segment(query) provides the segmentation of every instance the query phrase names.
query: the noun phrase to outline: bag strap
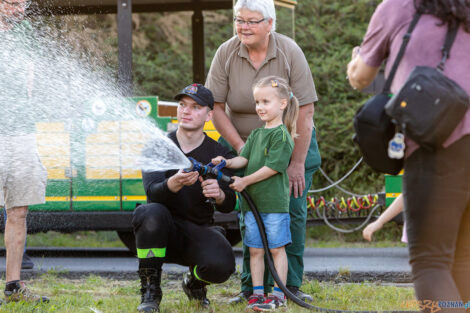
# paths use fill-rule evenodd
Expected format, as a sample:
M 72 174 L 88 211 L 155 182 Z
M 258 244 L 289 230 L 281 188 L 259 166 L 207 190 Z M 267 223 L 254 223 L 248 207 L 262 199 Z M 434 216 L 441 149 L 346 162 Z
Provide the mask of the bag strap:
M 390 92 L 390 88 L 394 77 L 398 68 L 398 66 L 403 56 L 409 41 L 411 37 L 411 34 L 419 20 L 422 14 L 419 9 L 417 10 L 408 28 L 407 33 L 403 36 L 403 40 L 399 51 L 393 65 L 389 75 L 384 85 L 382 93 L 387 94 L 391 93 Z
M 441 49 L 442 51 L 442 58 L 440 62 L 437 67 L 439 70 L 444 71 L 445 62 L 446 62 L 449 57 L 450 59 L 450 51 L 456 37 L 459 27 L 460 22 L 456 22 L 458 23 L 453 23 L 452 27 L 449 23 L 444 45 Z

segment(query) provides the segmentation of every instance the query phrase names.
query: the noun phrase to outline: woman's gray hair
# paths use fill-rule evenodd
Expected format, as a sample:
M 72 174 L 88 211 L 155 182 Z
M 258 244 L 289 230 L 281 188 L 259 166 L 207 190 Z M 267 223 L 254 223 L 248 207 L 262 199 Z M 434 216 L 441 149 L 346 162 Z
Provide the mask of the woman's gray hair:
M 237 14 L 239 10 L 244 8 L 249 10 L 258 12 L 262 14 L 264 18 L 268 19 L 272 19 L 272 31 L 275 31 L 276 21 L 276 15 L 275 8 L 273 0 L 238 0 L 234 7 L 235 14 Z

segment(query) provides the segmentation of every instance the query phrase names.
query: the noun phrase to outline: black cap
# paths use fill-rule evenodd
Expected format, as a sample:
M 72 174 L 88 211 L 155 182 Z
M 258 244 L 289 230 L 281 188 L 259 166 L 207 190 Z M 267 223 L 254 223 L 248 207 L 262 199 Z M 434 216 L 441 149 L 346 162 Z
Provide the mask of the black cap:
M 185 88 L 173 98 L 176 100 L 180 100 L 184 96 L 190 97 L 197 102 L 200 106 L 208 106 L 212 110 L 214 107 L 214 99 L 211 91 L 202 85 L 197 83 L 195 83 L 185 87 Z

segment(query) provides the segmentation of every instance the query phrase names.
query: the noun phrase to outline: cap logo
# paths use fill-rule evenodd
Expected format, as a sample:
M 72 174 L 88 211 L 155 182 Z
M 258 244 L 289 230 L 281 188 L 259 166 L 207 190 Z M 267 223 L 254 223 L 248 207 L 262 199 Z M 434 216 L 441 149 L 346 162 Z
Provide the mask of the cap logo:
M 271 80 L 271 86 L 274 87 L 278 87 L 278 81 L 276 80 Z
M 198 90 L 197 86 L 195 85 L 190 85 L 186 87 L 185 87 L 183 91 L 184 93 L 189 94 L 197 94 Z

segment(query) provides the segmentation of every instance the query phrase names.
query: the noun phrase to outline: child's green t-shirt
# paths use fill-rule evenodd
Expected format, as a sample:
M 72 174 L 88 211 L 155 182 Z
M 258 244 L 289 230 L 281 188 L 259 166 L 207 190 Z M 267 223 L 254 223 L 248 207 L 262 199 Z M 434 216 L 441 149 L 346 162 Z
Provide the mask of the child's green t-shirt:
M 260 128 L 253 130 L 247 139 L 246 143 L 240 155 L 249 160 L 245 170 L 245 176 L 252 174 L 264 166 L 266 166 L 278 172 L 278 173 L 264 180 L 249 186 L 246 189 L 261 213 L 289 213 L 289 182 L 287 172 L 287 168 L 293 151 L 294 143 L 287 129 L 284 125 L 273 128 Z M 249 208 L 246 201 L 242 201 L 242 210 L 246 212 Z

